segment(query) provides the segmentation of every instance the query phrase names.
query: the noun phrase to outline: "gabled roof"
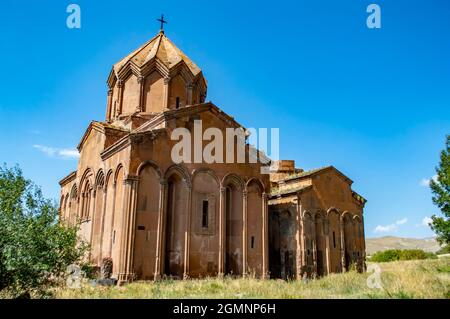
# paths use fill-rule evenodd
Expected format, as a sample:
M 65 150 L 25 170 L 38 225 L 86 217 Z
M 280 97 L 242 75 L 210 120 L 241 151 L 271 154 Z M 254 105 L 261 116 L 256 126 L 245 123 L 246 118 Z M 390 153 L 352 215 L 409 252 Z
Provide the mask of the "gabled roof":
M 319 174 L 323 173 L 329 170 L 333 170 L 339 175 L 349 182 L 352 185 L 353 181 L 340 171 L 333 166 L 325 166 L 327 167 L 323 167 L 301 172 L 300 173 L 296 173 L 284 179 L 284 181 L 288 181 L 297 179 L 308 178 L 313 176 Z
M 201 73 L 201 69 L 166 37 L 162 31 L 159 34 L 124 58 L 113 66 L 114 73 L 118 74 L 125 65 L 129 62 L 141 69 L 146 64 L 155 58 L 162 63 L 169 69 L 173 68 L 183 61 L 192 73 L 194 77 Z
M 303 186 L 298 186 L 290 188 L 282 189 L 281 190 L 276 188 L 271 191 L 270 193 L 270 197 L 279 197 L 285 195 L 292 194 L 305 191 L 312 188 L 314 186 L 310 185 L 301 185 Z
M 190 114 L 196 114 L 204 112 L 209 111 L 217 117 L 225 122 L 232 127 L 242 127 L 245 131 L 245 128 L 237 122 L 234 118 L 230 116 L 210 101 L 206 103 L 196 104 L 173 110 L 169 110 L 161 113 L 156 116 L 151 120 L 145 123 L 130 133 L 143 133 L 152 130 L 162 123 L 171 119 L 176 118 L 183 117 Z
M 77 147 L 78 151 L 81 152 L 81 150 L 84 144 L 92 131 L 93 130 L 95 130 L 99 132 L 104 133 L 107 129 L 120 131 L 125 132 L 126 132 L 126 130 L 122 128 L 104 122 L 92 121 L 86 130 L 84 134 Z

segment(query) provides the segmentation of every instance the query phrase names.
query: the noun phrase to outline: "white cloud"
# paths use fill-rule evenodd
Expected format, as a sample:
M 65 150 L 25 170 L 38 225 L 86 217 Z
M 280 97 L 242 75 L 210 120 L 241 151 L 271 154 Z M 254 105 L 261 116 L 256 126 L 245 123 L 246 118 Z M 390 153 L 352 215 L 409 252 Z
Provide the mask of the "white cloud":
M 374 233 L 393 232 L 398 230 L 400 224 L 401 225 L 406 224 L 408 220 L 407 218 L 402 218 L 404 219 L 397 220 L 395 223 L 387 225 L 379 225 L 374 229 Z
M 422 221 L 421 225 L 427 227 L 429 226 L 432 221 L 433 220 L 429 217 L 424 217 L 422 220 Z
M 425 187 L 429 187 L 431 180 L 431 179 L 436 182 L 438 177 L 439 176 L 435 175 L 430 179 L 423 178 L 420 182 L 420 185 Z
M 66 158 L 79 158 L 79 154 L 78 150 L 74 149 L 63 149 L 59 150 L 59 155 Z
M 374 230 L 375 233 L 388 232 L 392 232 L 397 230 L 398 229 L 398 225 L 394 224 L 389 224 L 391 225 L 382 226 L 384 225 L 378 225 Z
M 51 157 L 63 159 L 75 159 L 79 158 L 79 154 L 77 150 L 75 149 L 56 148 L 40 145 L 33 145 L 33 147 L 39 150 L 48 156 Z

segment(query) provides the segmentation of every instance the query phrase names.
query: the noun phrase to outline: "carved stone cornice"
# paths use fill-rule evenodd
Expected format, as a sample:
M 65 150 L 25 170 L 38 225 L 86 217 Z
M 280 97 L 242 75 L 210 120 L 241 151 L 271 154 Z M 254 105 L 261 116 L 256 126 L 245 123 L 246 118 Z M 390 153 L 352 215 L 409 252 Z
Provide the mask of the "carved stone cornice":
M 132 145 L 133 144 L 139 144 L 143 142 L 144 140 L 144 138 L 142 134 L 130 134 L 129 137 Z
M 124 149 L 130 145 L 131 145 L 131 140 L 130 142 L 129 136 L 125 136 L 125 137 L 121 139 L 117 142 L 104 150 L 100 155 L 102 160 L 105 160 L 113 155 L 118 152 Z
M 139 176 L 132 175 L 128 175 L 124 180 L 124 184 L 128 184 L 131 185 L 135 183 L 139 182 Z
M 74 171 L 68 175 L 59 182 L 60 186 L 63 186 L 72 181 L 76 179 L 77 173 L 77 171 Z

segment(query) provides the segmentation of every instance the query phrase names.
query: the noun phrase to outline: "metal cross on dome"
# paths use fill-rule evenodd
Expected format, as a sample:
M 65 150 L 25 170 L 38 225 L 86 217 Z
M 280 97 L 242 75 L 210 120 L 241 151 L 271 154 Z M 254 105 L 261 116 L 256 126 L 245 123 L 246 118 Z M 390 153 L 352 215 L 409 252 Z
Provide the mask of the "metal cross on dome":
M 160 19 L 157 19 L 157 21 L 159 21 L 161 25 L 160 28 L 161 31 L 164 31 L 164 24 L 167 24 L 167 22 L 168 21 L 164 20 L 164 15 L 162 14 Z

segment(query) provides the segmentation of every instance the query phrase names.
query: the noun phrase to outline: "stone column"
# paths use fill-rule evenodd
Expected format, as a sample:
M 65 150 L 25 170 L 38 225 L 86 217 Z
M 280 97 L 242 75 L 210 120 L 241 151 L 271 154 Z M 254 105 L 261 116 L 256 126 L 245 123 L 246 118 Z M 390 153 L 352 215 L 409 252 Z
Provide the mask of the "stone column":
M 312 225 L 313 223 L 312 232 L 312 243 L 313 267 L 313 277 L 314 279 L 317 275 L 317 254 L 316 231 L 316 227 L 315 222 L 316 224 L 316 219 L 314 215 L 312 218 Z
M 106 119 L 109 123 L 110 122 L 112 117 L 113 117 L 112 110 L 112 101 L 113 89 L 111 88 L 108 89 L 107 102 L 107 110 Z
M 247 248 L 248 244 L 247 235 L 247 217 L 248 199 L 248 195 L 247 190 L 243 190 L 243 230 L 242 228 L 243 235 L 243 240 L 242 255 L 243 259 L 242 264 L 243 269 L 242 272 L 243 276 L 247 276 Z
M 296 279 L 298 280 L 302 279 L 302 274 L 304 266 L 306 266 L 305 242 L 304 227 L 304 219 L 302 215 L 302 204 L 299 195 L 296 207 L 296 265 Z
M 111 232 L 109 240 L 109 257 L 112 257 L 112 237 L 114 233 L 114 219 L 116 218 L 116 214 L 115 210 L 117 186 L 117 182 L 116 180 L 113 184 L 113 196 L 112 198 L 113 202 L 112 209 L 111 228 Z M 113 263 L 117 263 L 118 261 L 113 260 Z
M 104 231 L 104 224 L 106 211 L 107 195 L 107 185 L 105 184 L 103 188 L 103 192 L 102 209 L 101 225 L 100 240 L 99 260 L 101 264 L 101 262 L 103 258 L 103 251 Z
M 268 256 L 269 252 L 269 248 L 268 223 L 268 197 L 266 193 L 263 193 L 262 196 L 262 252 L 262 257 L 263 261 L 262 268 L 262 278 L 265 279 L 268 277 L 269 273 L 269 260 Z
M 159 206 L 158 213 L 158 219 L 156 248 L 155 269 L 154 279 L 158 281 L 161 277 L 164 258 L 163 257 L 163 250 L 164 228 L 166 212 L 166 207 L 168 192 L 167 182 L 165 179 L 161 179 L 160 182 Z
M 139 76 L 137 79 L 139 86 L 140 91 L 139 92 L 139 104 L 137 107 L 136 112 L 143 112 L 145 108 L 144 103 L 144 91 L 145 79 L 143 76 Z
M 82 209 L 79 208 L 81 207 L 83 202 L 82 197 L 81 189 L 80 188 L 79 194 L 76 199 L 75 214 L 73 226 L 74 225 L 76 224 L 78 219 L 80 218 L 81 220 L 81 216 L 80 216 Z
M 133 279 L 133 261 L 134 243 L 137 197 L 138 177 L 133 176 L 129 176 L 125 179 L 124 196 L 125 194 L 122 224 L 122 232 L 120 249 L 119 276 L 118 280 L 120 284 L 134 280 Z
M 340 216 L 339 220 L 340 232 L 340 243 L 341 261 L 341 266 L 342 272 L 346 272 L 347 271 L 345 263 L 345 238 L 344 225 L 344 221 L 343 216 Z
M 191 82 L 186 85 L 186 98 L 187 96 L 186 103 L 188 105 L 192 105 L 193 101 L 193 85 Z
M 170 84 L 170 79 L 169 77 L 165 77 L 164 80 L 164 89 L 163 104 L 164 110 L 168 110 L 169 108 L 169 104 Z
M 225 272 L 225 258 L 226 250 L 225 252 L 226 240 L 226 202 L 226 187 L 220 187 L 219 222 L 219 250 L 218 271 L 218 275 L 223 276 Z
M 92 196 L 90 214 L 91 227 L 90 232 L 90 247 L 92 248 L 94 244 L 93 242 L 93 238 L 94 234 L 93 235 L 94 229 L 95 218 L 96 212 L 96 195 L 97 191 L 94 186 L 92 192 Z M 91 248 L 89 251 L 89 260 L 91 260 Z
M 191 216 L 191 212 L 192 192 L 192 188 L 191 186 L 187 186 L 187 192 L 186 223 L 185 233 L 184 246 L 184 266 L 183 279 L 188 279 L 189 277 L 189 252 L 190 244 Z
M 362 262 L 362 271 L 365 272 L 366 270 L 366 254 L 365 237 L 364 218 L 361 212 L 361 239 L 360 237 L 361 242 L 361 246 Z
M 77 215 L 78 215 L 81 222 L 83 221 L 84 217 L 86 200 L 85 198 L 86 196 L 84 192 L 83 191 L 80 195 L 79 207 Z
M 331 258 L 330 245 L 329 226 L 329 221 L 327 216 L 325 216 L 324 223 L 325 240 L 326 248 L 326 273 L 329 274 L 330 274 L 331 270 Z
M 116 113 L 116 117 L 117 117 L 121 114 L 122 114 L 123 96 L 123 89 L 124 85 L 123 80 L 118 80 L 117 86 L 118 88 L 118 103 Z

